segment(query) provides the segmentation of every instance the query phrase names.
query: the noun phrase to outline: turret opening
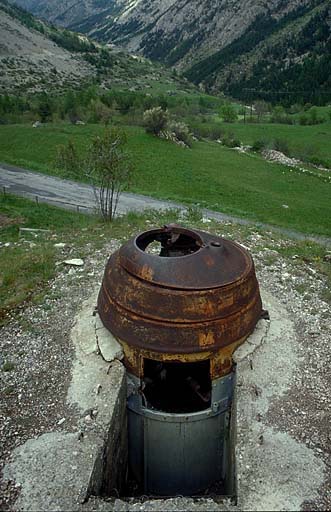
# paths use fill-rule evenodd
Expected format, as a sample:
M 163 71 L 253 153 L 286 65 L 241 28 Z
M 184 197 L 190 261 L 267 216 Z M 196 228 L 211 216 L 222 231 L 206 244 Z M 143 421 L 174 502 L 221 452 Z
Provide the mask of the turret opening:
M 210 362 L 209 360 L 192 363 L 160 362 L 153 360 L 145 359 L 144 364 L 143 395 L 148 408 L 170 413 L 192 413 L 207 409 L 211 404 L 211 391 Z
M 184 232 L 176 228 L 170 229 L 166 230 L 157 230 L 144 233 L 137 238 L 136 243 L 139 249 L 149 254 L 150 254 L 162 257 L 177 257 L 186 256 L 194 253 L 200 249 L 203 244 L 201 240 L 195 234 L 188 232 Z

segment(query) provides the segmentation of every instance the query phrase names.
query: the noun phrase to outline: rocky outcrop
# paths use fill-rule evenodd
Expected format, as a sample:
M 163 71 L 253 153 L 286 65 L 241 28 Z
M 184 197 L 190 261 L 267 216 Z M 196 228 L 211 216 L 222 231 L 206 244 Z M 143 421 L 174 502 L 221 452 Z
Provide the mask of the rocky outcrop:
M 0 1 L 0 90 L 5 92 L 18 90 L 23 91 L 31 90 L 40 91 L 58 86 L 75 86 L 92 74 L 94 70 L 89 64 L 80 57 L 69 52 L 59 46 L 43 34 L 25 26 L 17 19 L 2 10 Z

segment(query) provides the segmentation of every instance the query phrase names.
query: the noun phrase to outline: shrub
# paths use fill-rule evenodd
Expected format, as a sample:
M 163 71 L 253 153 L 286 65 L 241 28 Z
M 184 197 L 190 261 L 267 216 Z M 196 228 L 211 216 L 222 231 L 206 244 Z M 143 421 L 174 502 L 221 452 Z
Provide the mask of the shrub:
M 303 107 L 298 103 L 294 103 L 296 104 L 291 105 L 289 109 L 289 113 L 292 114 L 296 114 L 301 112 Z
M 308 160 L 309 162 L 314 165 L 323 167 L 328 168 L 329 168 L 329 165 L 327 161 L 323 159 L 318 156 L 314 155 L 313 155 L 308 158 Z
M 278 151 L 288 156 L 290 156 L 290 152 L 288 144 L 286 140 L 278 138 L 277 138 L 273 140 L 272 147 L 275 151 Z
M 265 139 L 258 139 L 253 142 L 252 149 L 253 151 L 258 152 L 262 151 L 268 147 L 268 141 Z
M 226 103 L 221 107 L 220 112 L 220 114 L 224 122 L 226 122 L 230 123 L 236 121 L 238 116 L 237 117 L 237 112 L 234 106 L 230 103 Z
M 95 137 L 88 149 L 86 161 L 86 175 L 93 187 L 96 200 L 99 210 L 104 220 L 111 222 L 116 214 L 119 198 L 123 190 L 128 187 L 131 180 L 133 169 L 131 162 L 131 157 L 126 148 L 127 144 L 127 139 L 125 133 L 117 129 L 113 128 L 112 130 L 106 130 L 102 136 Z
M 73 142 L 70 139 L 66 145 L 61 145 L 56 148 L 56 153 L 55 166 L 59 169 L 64 170 L 67 177 L 76 177 L 80 175 L 82 167 L 82 162 L 77 150 Z
M 314 124 L 313 125 L 322 123 L 323 121 L 324 120 L 318 117 L 318 112 L 315 106 L 310 110 L 309 114 L 310 118 L 310 124 Z
M 215 125 L 211 125 L 208 129 L 208 138 L 212 140 L 218 140 L 222 138 L 224 134 L 224 132 L 220 126 Z
M 225 135 L 222 140 L 223 145 L 224 145 L 230 148 L 239 147 L 241 146 L 241 144 L 240 140 L 236 139 L 233 134 L 230 133 Z
M 168 126 L 169 131 L 173 132 L 178 140 L 184 142 L 187 146 L 191 147 L 192 145 L 192 137 L 189 130 L 188 126 L 184 123 L 175 121 L 171 121 Z
M 106 125 L 108 125 L 111 120 L 112 113 L 111 109 L 104 104 L 99 100 L 93 100 L 90 105 L 91 113 L 88 119 L 88 122 L 93 123 L 102 123 Z
M 309 119 L 307 115 L 306 114 L 302 114 L 301 116 L 300 114 L 299 121 L 300 125 L 303 125 L 304 126 L 309 124 Z
M 155 107 L 145 111 L 143 118 L 145 128 L 147 133 L 151 133 L 158 136 L 160 132 L 166 128 L 168 120 L 168 112 L 163 110 L 161 107 Z
M 198 204 L 194 204 L 186 208 L 186 219 L 191 222 L 199 222 L 201 221 L 203 217 L 203 213 L 199 205 Z

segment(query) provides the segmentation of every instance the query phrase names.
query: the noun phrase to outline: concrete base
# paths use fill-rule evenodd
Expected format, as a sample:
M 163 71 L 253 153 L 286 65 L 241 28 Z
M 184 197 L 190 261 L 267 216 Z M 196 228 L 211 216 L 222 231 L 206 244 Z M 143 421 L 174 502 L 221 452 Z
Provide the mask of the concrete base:
M 121 487 L 126 476 L 127 455 L 126 406 L 126 382 L 125 369 L 119 361 L 114 360 L 111 365 L 102 358 L 96 341 L 94 312 L 96 301 L 96 292 L 85 302 L 72 330 L 72 342 L 75 348 L 76 358 L 73 366 L 72 379 L 67 398 L 68 404 L 75 407 L 77 411 L 77 423 L 70 426 L 70 432 L 52 432 L 30 440 L 13 452 L 13 461 L 4 468 L 4 479 L 14 480 L 21 485 L 22 490 L 15 507 L 27 511 L 43 510 L 48 511 L 78 511 L 91 494 L 98 495 L 121 492 Z M 116 354 L 121 355 L 121 351 L 116 347 Z M 66 428 L 66 421 L 61 428 Z
M 126 464 L 126 417 L 125 372 L 120 362 L 116 361 L 110 366 L 101 356 L 95 337 L 86 335 L 94 330 L 91 314 L 95 301 L 95 295 L 84 306 L 73 331 L 73 340 L 77 356 L 73 370 L 72 382 L 68 395 L 68 403 L 76 405 L 79 412 L 79 420 L 73 428 L 74 432 L 54 432 L 29 441 L 24 445 L 15 450 L 13 462 L 5 467 L 5 478 L 16 480 L 23 488 L 15 509 L 38 510 L 188 510 L 299 510 L 305 500 L 314 498 L 324 480 L 325 465 L 305 444 L 299 443 L 286 432 L 281 432 L 274 427 L 268 413 L 273 403 L 284 400 L 300 361 L 299 352 L 296 348 L 298 343 L 293 324 L 286 311 L 275 298 L 262 291 L 264 308 L 269 310 L 270 322 L 262 320 L 253 334 L 235 354 L 237 366 L 237 436 L 236 453 L 238 484 L 238 502 L 236 506 L 227 501 L 220 503 L 209 498 L 197 500 L 186 498 L 143 501 L 139 500 L 103 499 L 96 496 L 119 490 Z

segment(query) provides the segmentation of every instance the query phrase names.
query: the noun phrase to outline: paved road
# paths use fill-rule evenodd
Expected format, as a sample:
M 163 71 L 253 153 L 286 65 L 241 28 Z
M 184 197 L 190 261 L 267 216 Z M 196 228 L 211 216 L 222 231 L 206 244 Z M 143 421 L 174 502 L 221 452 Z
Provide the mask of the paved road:
M 69 209 L 78 209 L 83 212 L 92 212 L 95 208 L 95 200 L 93 190 L 91 186 L 30 171 L 6 164 L 0 164 L 0 188 L 5 187 L 6 191 L 31 198 L 35 198 L 37 195 L 39 201 L 63 207 Z M 118 213 L 125 213 L 132 210 L 140 212 L 147 209 L 165 210 L 171 208 L 177 208 L 185 211 L 184 206 L 174 202 L 154 199 L 147 196 L 135 194 L 123 193 L 120 198 L 118 208 Z M 302 240 L 307 239 L 323 243 L 327 245 L 331 245 L 331 239 L 321 237 L 307 236 L 291 230 L 273 227 L 267 224 L 257 223 L 244 219 L 205 209 L 203 212 L 207 217 L 217 220 L 227 220 L 246 225 L 250 225 L 254 224 L 267 229 L 273 229 L 293 238 Z

